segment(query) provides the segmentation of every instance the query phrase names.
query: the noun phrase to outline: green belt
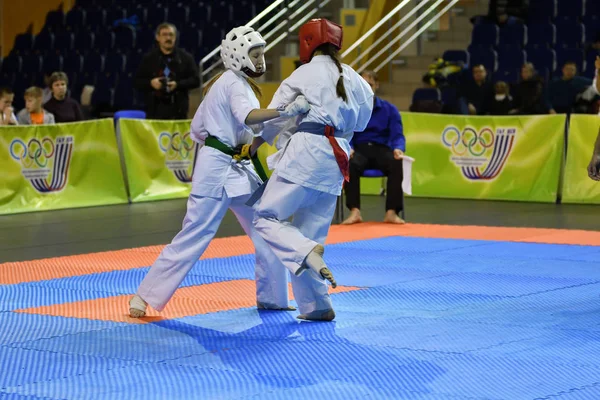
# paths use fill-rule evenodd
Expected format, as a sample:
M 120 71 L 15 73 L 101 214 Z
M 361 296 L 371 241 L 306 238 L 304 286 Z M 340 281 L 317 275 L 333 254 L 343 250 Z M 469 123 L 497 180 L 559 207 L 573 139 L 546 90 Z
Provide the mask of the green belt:
M 240 151 L 233 148 L 222 142 L 214 136 L 209 135 L 205 141 L 205 145 L 220 151 L 232 157 L 235 155 L 239 155 Z M 263 182 L 266 182 L 268 178 L 259 159 L 257 154 L 248 159 L 250 159 L 256 171 L 256 172 Z

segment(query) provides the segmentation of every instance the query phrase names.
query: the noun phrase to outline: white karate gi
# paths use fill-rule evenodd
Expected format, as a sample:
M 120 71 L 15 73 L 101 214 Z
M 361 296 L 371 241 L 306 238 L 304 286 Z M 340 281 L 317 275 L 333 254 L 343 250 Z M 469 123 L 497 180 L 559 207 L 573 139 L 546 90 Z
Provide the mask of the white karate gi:
M 269 169 L 275 169 L 256 208 L 254 226 L 287 268 L 294 273 L 300 268 L 305 258 L 318 243 L 324 244 L 335 210 L 337 197 L 341 194 L 344 179 L 336 161 L 331 145 L 326 136 L 294 131 L 299 122 L 314 122 L 332 126 L 344 134 L 336 140 L 348 155 L 350 150 L 349 142 L 355 131 L 363 131 L 369 122 L 373 107 L 373 93 L 368 83 L 350 67 L 343 64 L 344 83 L 348 99 L 345 103 L 336 93 L 336 84 L 341 74 L 329 56 L 315 56 L 311 61 L 294 71 L 290 77 L 283 81 L 274 96 L 269 108 L 275 108 L 288 104 L 302 93 L 312 107 L 305 117 L 281 118 L 266 122 L 261 136 L 272 145 L 276 135 L 280 134 L 277 146 L 280 150 L 268 159 Z M 307 271 L 299 276 L 292 275 L 293 292 L 302 314 L 332 309 L 326 282 Z M 285 222 L 291 215 L 293 219 L 292 223 Z
M 244 204 L 261 182 L 249 160 L 238 163 L 229 156 L 211 147 L 203 146 L 198 153 L 192 180 L 192 188 L 182 229 L 160 255 L 140 285 L 137 294 L 156 310 L 161 311 L 165 306 L 190 270 L 203 253 L 214 236 L 228 208 L 235 214 L 243 229 L 253 242 L 256 256 L 255 274 L 257 291 L 257 301 L 270 308 L 284 308 L 288 306 L 287 271 L 268 246 L 252 227 L 254 210 Z M 252 142 L 253 132 L 244 122 L 248 114 L 254 109 L 260 108 L 259 102 L 246 80 L 229 70 L 216 81 L 198 109 L 191 124 L 191 137 L 202 145 L 209 134 L 231 147 Z

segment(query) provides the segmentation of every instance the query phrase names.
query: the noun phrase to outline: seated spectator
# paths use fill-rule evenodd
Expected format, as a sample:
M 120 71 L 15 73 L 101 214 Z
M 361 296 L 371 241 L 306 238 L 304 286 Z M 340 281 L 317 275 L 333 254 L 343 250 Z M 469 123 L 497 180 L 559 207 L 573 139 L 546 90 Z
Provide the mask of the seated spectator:
M 460 87 L 459 95 L 461 112 L 462 114 L 479 115 L 485 115 L 487 111 L 486 108 L 489 103 L 490 99 L 493 94 L 493 90 L 492 85 L 487 78 L 487 72 L 485 66 L 479 64 L 472 67 L 472 71 L 473 79 L 462 83 Z
M 491 22 L 499 24 L 514 23 L 523 23 L 527 18 L 527 13 L 529 5 L 529 0 L 490 0 L 489 6 L 488 17 Z
M 53 114 L 55 119 L 56 123 L 73 122 L 80 121 L 84 119 L 79 103 L 75 100 L 67 96 L 68 76 L 63 72 L 55 72 L 50 76 L 49 85 L 52 92 L 52 97 L 48 102 L 44 104 L 44 108 L 49 112 Z
M 505 81 L 498 81 L 495 85 L 495 93 L 494 98 L 490 101 L 490 105 L 488 111 L 488 115 L 508 115 L 513 108 L 513 101 L 511 95 L 510 97 L 509 88 Z
M 532 63 L 525 63 L 521 70 L 521 81 L 514 87 L 514 91 L 513 103 L 515 108 L 509 114 L 531 115 L 544 114 L 553 114 L 557 113 L 552 108 L 547 98 L 543 79 L 537 74 Z
M 14 100 L 14 94 L 12 90 L 8 88 L 0 88 L 0 125 L 18 125 L 17 119 L 14 113 L 13 109 L 12 104 Z
M 53 124 L 55 123 L 54 115 L 42 108 L 43 94 L 43 90 L 38 87 L 30 87 L 24 92 L 25 104 L 25 108 L 20 111 L 17 115 L 18 123 L 22 125 L 30 125 Z
M 367 128 L 362 132 L 356 132 L 351 142 L 350 163 L 350 179 L 345 188 L 347 206 L 350 211 L 350 215 L 342 224 L 351 224 L 362 222 L 360 210 L 360 178 L 365 169 L 371 168 L 378 169 L 388 176 L 387 185 L 386 211 L 384 222 L 400 224 L 406 223 L 397 215 L 403 208 L 402 182 L 403 178 L 403 164 L 402 160 L 405 149 L 405 140 L 400 113 L 394 105 L 378 97 L 374 97 L 374 109 Z M 375 94 L 379 86 L 376 73 L 372 71 L 364 71 L 361 76 L 370 84 Z
M 558 113 L 563 113 L 570 114 L 575 106 L 576 100 L 579 95 L 592 85 L 592 80 L 581 76 L 577 76 L 577 66 L 575 62 L 567 61 L 562 68 L 562 77 L 552 81 L 549 86 L 549 98 L 553 109 Z

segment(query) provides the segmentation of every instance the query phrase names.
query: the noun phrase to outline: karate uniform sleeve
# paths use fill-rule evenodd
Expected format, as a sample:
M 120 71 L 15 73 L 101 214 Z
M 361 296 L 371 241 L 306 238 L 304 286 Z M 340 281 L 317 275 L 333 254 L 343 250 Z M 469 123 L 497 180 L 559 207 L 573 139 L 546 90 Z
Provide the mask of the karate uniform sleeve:
M 600 89 L 598 85 L 598 71 L 596 71 L 596 74 L 593 81 L 592 85 L 596 94 L 600 95 Z
M 361 132 L 365 130 L 371 118 L 373 107 L 373 98 L 374 94 L 371 88 L 365 80 L 361 76 L 354 72 L 355 89 L 354 89 L 359 108 L 358 116 L 354 132 Z
M 252 111 L 257 107 L 252 106 L 248 98 L 248 94 L 247 89 L 241 81 L 235 80 L 232 84 L 228 86 L 228 98 L 230 107 L 233 115 L 239 124 L 246 125 L 245 121 L 250 112 Z
M 269 145 L 273 145 L 276 137 L 285 132 L 286 140 L 278 140 L 278 146 L 289 138 L 295 132 L 298 125 L 299 117 L 280 117 L 275 119 L 265 122 L 261 136 Z M 298 95 L 302 94 L 298 80 L 297 69 L 292 75 L 282 82 L 274 95 L 272 100 L 268 107 L 270 109 L 275 109 L 282 106 L 285 106 L 294 101 Z

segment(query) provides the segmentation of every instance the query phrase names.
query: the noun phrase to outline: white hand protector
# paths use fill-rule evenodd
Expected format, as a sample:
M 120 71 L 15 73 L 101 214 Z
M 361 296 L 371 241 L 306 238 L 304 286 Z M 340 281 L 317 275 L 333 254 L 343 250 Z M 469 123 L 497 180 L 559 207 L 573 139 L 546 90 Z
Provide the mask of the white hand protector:
M 282 106 L 277 109 L 282 117 L 291 117 L 306 113 L 310 110 L 310 106 L 308 102 L 304 96 L 300 95 L 291 103 L 286 106 Z

